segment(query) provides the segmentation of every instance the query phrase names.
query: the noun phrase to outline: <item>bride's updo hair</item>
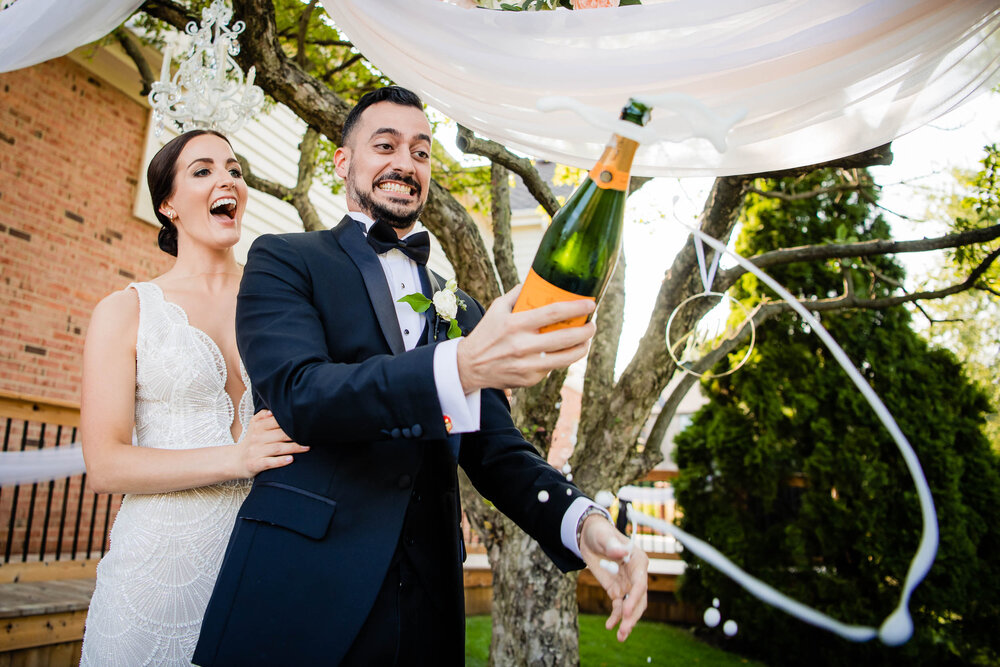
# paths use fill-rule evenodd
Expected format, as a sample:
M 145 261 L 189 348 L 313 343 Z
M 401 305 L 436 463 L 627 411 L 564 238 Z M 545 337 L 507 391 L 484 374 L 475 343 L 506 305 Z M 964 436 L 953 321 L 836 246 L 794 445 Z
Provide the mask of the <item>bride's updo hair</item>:
M 230 143 L 226 136 L 214 130 L 198 129 L 186 132 L 169 141 L 154 155 L 147 169 L 147 183 L 151 196 L 154 213 L 161 226 L 158 237 L 158 248 L 171 255 L 177 257 L 177 229 L 173 222 L 159 210 L 162 202 L 174 194 L 175 177 L 177 172 L 177 160 L 187 143 L 195 137 L 207 134 L 215 135 Z

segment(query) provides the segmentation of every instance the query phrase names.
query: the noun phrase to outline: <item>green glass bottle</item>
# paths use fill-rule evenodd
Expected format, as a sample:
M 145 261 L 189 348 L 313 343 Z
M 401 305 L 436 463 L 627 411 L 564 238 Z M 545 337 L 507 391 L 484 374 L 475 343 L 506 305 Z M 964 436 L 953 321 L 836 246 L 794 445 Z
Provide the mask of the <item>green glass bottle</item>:
M 514 308 L 514 312 L 540 307 L 554 302 L 584 298 L 599 301 L 615 268 L 620 248 L 630 169 L 638 143 L 615 133 L 585 181 L 556 213 L 541 242 Z M 631 99 L 621 112 L 620 118 L 643 126 L 650 117 L 650 107 Z M 587 319 L 583 317 L 546 327 L 543 331 L 583 324 Z

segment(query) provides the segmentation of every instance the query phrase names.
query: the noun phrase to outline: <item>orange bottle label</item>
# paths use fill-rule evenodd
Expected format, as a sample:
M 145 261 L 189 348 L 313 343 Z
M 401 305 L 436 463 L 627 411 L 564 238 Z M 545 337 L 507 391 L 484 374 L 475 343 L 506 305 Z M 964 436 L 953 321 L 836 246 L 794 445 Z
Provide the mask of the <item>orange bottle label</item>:
M 614 164 L 598 162 L 589 173 L 589 177 L 593 180 L 598 187 L 604 189 L 612 189 L 622 191 L 627 191 L 630 176 L 629 172 L 623 172 L 618 170 Z
M 546 281 L 531 269 L 528 274 L 512 312 L 519 312 L 540 307 L 557 302 L 585 299 L 595 301 L 593 297 L 579 295 L 562 289 Z M 587 316 L 581 316 L 544 327 L 539 331 L 544 332 L 586 324 Z
M 627 192 L 630 178 L 630 168 L 638 145 L 635 141 L 615 135 L 589 174 L 589 176 L 600 189 L 612 189 Z

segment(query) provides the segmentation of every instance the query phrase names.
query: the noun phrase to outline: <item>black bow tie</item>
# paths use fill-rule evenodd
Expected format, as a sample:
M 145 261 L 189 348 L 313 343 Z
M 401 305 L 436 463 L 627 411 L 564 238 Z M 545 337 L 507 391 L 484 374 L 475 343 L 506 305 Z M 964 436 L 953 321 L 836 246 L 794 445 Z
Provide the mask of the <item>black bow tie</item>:
M 399 239 L 394 228 L 384 221 L 378 221 L 373 224 L 369 230 L 367 236 L 368 243 L 373 247 L 378 254 L 382 254 L 394 248 L 400 250 L 412 260 L 421 265 L 426 265 L 430 251 L 429 234 L 425 231 L 410 235 L 405 239 Z

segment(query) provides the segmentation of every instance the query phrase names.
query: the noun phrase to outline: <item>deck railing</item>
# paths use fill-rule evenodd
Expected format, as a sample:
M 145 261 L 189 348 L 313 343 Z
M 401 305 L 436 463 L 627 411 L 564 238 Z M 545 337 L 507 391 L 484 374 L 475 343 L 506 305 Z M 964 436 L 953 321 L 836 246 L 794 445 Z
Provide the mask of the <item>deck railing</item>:
M 0 487 L 0 551 L 2 563 L 86 559 L 103 556 L 107 547 L 109 529 L 121 501 L 121 494 L 96 494 L 87 486 L 86 473 L 59 479 L 16 486 Z M 0 451 L 7 452 L 66 447 L 78 441 L 79 407 L 72 403 L 0 392 L 0 428 L 2 432 Z

